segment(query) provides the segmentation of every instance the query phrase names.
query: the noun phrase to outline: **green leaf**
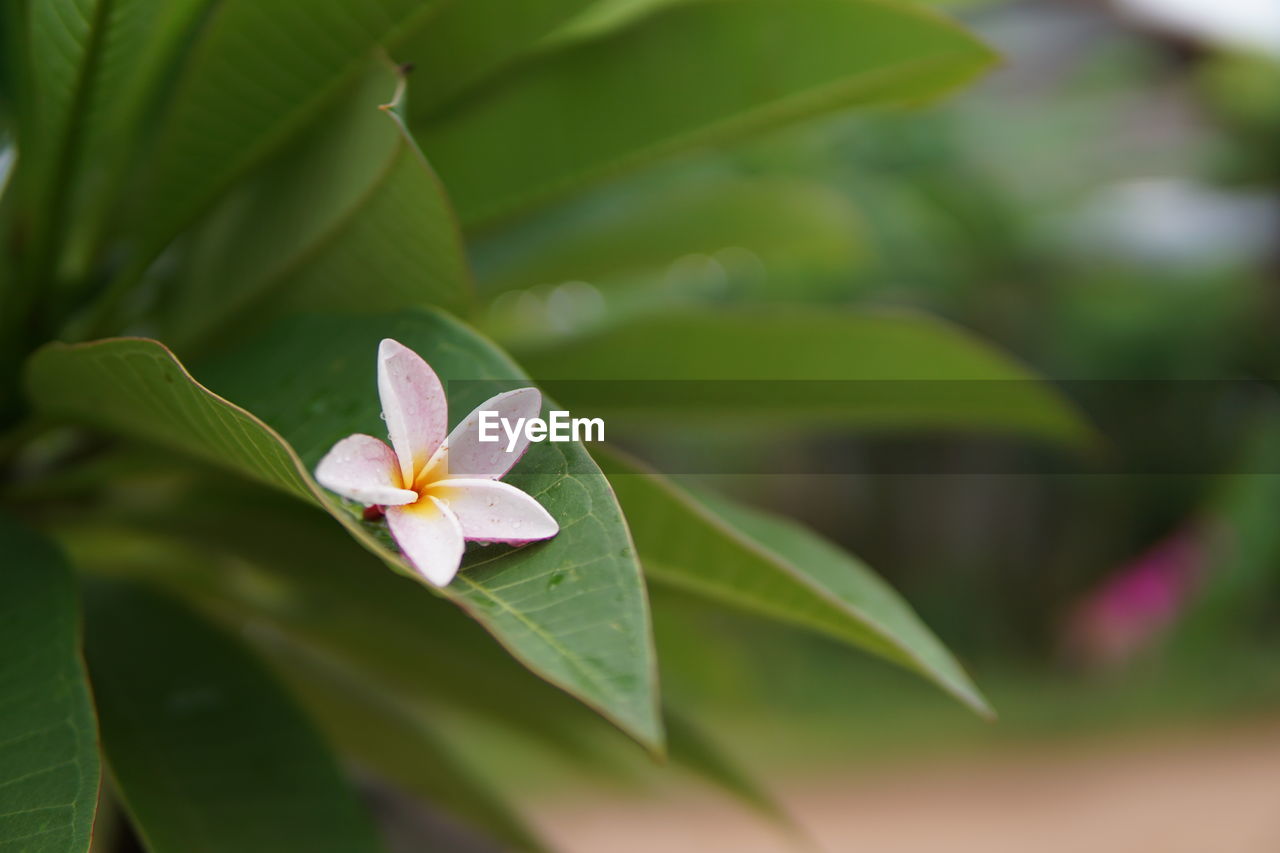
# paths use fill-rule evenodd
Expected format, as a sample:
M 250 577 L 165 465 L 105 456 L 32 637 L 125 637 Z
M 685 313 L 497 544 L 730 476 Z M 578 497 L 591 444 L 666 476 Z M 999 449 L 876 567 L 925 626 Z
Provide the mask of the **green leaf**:
M 854 266 L 865 251 L 860 239 L 862 227 L 855 210 L 842 195 L 821 185 L 793 180 L 757 179 L 720 182 L 643 194 L 637 199 L 600 199 L 554 215 L 540 217 L 481 241 L 472 247 L 481 284 L 489 292 L 576 280 L 599 283 L 615 276 L 655 271 L 686 254 L 710 254 L 727 249 L 747 249 L 767 263 L 779 261 L 844 271 Z
M 533 446 L 506 481 L 537 497 L 560 523 L 560 533 L 550 541 L 512 551 L 494 547 L 473 552 L 448 594 L 494 633 L 505 646 L 539 674 L 564 687 L 651 746 L 660 741 L 650 632 L 643 584 L 625 523 L 605 480 L 580 444 L 543 442 Z M 447 383 L 451 417 L 455 422 L 498 390 L 492 382 L 525 382 L 521 370 L 490 344 L 443 314 L 407 312 L 384 317 L 304 318 L 283 325 L 208 369 L 211 383 L 262 416 L 287 438 L 310 469 L 337 439 L 349 434 L 383 432 L 373 381 L 372 355 L 380 338 L 393 337 L 421 354 Z M 271 376 L 289 383 L 290 393 L 285 395 Z
M 99 774 L 96 727 L 80 655 L 79 610 L 72 572 L 64 557 L 45 539 L 0 515 L 0 553 L 4 553 L 4 566 L 0 573 L 0 848 L 17 853 L 70 853 L 88 850 L 98 794 Z
M 123 338 L 80 345 L 50 344 L 35 353 L 27 363 L 26 388 L 35 408 L 56 419 L 85 422 L 124 434 L 183 450 L 314 503 L 322 503 L 321 492 L 288 444 L 254 415 L 220 398 L 194 381 L 169 350 L 154 340 Z
M 53 252 L 51 229 L 67 227 L 68 208 L 112 180 L 137 133 L 145 107 L 161 82 L 180 42 L 209 0 L 49 0 L 26 5 L 24 121 L 19 124 L 19 145 L 24 155 L 19 177 L 29 194 L 35 252 Z
M 591 712 L 523 668 L 471 618 L 410 578 L 389 571 L 322 513 L 278 493 L 203 473 L 179 488 L 170 487 L 165 502 L 145 507 L 113 507 L 108 521 L 126 529 L 128 540 L 163 538 L 163 547 L 144 562 L 135 550 L 110 547 L 121 537 L 87 537 L 83 530 L 68 541 L 87 564 L 100 571 L 162 583 L 239 630 L 267 624 L 298 647 L 305 647 L 377 682 L 408 705 L 427 714 L 444 705 L 534 734 L 564 752 L 577 754 L 575 732 Z
M 378 50 L 411 33 L 439 9 L 440 0 L 337 0 L 325 3 L 263 3 L 258 0 L 225 0 L 217 8 L 191 52 L 158 132 L 153 162 L 135 214 L 143 261 L 147 260 L 248 170 L 283 147 L 361 76 Z
M 796 523 L 737 505 L 719 496 L 693 493 L 614 454 L 609 454 L 610 478 L 631 524 L 647 577 L 767 617 L 817 630 L 922 674 L 982 715 L 991 715 L 990 707 L 952 656 L 906 604 L 884 581 L 856 559 Z
M 455 218 L 437 177 L 389 104 L 402 79 L 387 63 L 378 63 L 361 86 L 320 122 L 311 136 L 282 154 L 222 206 L 201 233 L 169 319 L 175 340 L 199 338 L 218 328 L 242 336 L 246 320 L 257 322 L 297 309 L 378 312 L 431 304 L 460 312 L 471 304 L 471 279 Z
M 1070 405 L 1050 386 L 1008 357 L 957 328 L 929 317 L 905 312 L 856 312 L 840 309 L 771 307 L 767 310 L 706 310 L 643 318 L 562 341 L 518 350 L 520 361 L 541 382 L 549 382 L 565 403 L 596 416 L 671 421 L 676 418 L 731 418 L 756 424 L 817 424 L 870 427 L 982 428 L 1014 431 L 1066 442 L 1083 443 L 1092 436 Z
M 397 575 L 372 569 L 373 559 L 321 515 L 273 493 L 203 475 L 169 493 L 162 503 L 112 510 L 108 521 L 125 527 L 127 537 L 181 542 L 178 552 L 161 547 L 145 566 L 134 549 L 102 562 L 110 548 L 102 538 L 70 538 L 96 570 L 144 578 L 164 585 L 244 634 L 292 680 L 339 745 L 401 785 L 518 843 L 524 826 L 464 767 L 458 781 L 433 771 L 451 760 L 447 744 L 454 732 L 435 732 L 434 721 L 455 715 L 484 720 L 538 741 L 600 775 L 626 772 L 631 752 L 615 756 L 587 710 L 525 671 L 460 612 L 433 598 L 426 589 Z M 669 763 L 720 789 L 767 818 L 791 827 L 791 819 L 769 793 L 740 769 L 683 714 L 666 707 L 663 718 L 670 728 Z M 357 715 L 367 715 L 380 723 L 336 727 Z M 436 791 L 442 777 L 448 789 Z
M 260 415 L 262 420 L 198 385 L 166 349 L 154 341 L 122 339 L 77 346 L 50 345 L 31 359 L 27 386 L 36 405 L 49 415 L 96 425 L 190 452 L 324 507 L 365 546 L 397 570 L 412 575 L 396 551 L 349 507 L 321 490 L 308 472 L 335 441 L 349 434 L 383 432 L 373 375 L 378 340 L 391 336 L 420 353 L 449 385 L 451 414 L 455 422 L 495 391 L 490 381 L 525 382 L 520 370 L 492 345 L 444 314 L 411 311 L 394 315 L 345 318 L 307 317 L 285 323 L 208 368 L 211 384 Z M 533 446 L 507 481 L 536 496 L 558 521 L 562 530 L 553 540 L 515 550 L 494 546 L 470 556 L 459 578 L 443 593 L 479 621 L 514 655 L 537 674 L 573 694 L 652 748 L 661 744 L 651 632 L 643 583 L 625 522 L 606 481 L 579 444 L 544 442 Z
M 231 637 L 205 623 L 197 613 L 164 596 L 137 585 L 106 583 L 90 591 L 87 622 L 88 660 L 101 722 L 104 749 L 121 797 L 150 853 L 200 851 L 236 853 L 286 853 L 290 851 L 376 852 L 382 849 L 372 824 L 321 738 L 264 666 Z
M 18 5 L 11 3 L 5 13 L 23 24 L 21 81 L 22 85 L 17 137 L 23 153 L 22 169 L 18 173 L 28 219 L 26 227 L 34 244 L 29 251 L 42 263 L 49 252 L 53 224 L 66 200 L 75 148 L 76 125 L 84 111 L 103 40 L 110 3 L 105 0 L 52 0 L 42 3 Z M 33 274 L 43 277 L 44 269 Z
M 605 177 L 675 151 L 713 143 L 849 106 L 914 102 L 958 86 L 992 63 L 992 54 L 976 40 L 943 19 L 915 8 L 870 0 L 739 0 L 679 4 L 607 37 L 577 43 L 524 64 L 497 83 L 414 129 L 449 189 L 465 225 L 474 226 L 505 217 Z
M 394 50 L 396 57 L 414 66 L 410 115 L 415 122 L 428 117 L 458 95 L 513 62 L 545 36 L 592 4 L 593 0 L 467 0 L 448 5 L 425 27 Z
M 278 637 L 265 644 L 277 663 L 281 676 L 290 682 L 336 746 L 390 782 L 457 817 L 505 844 L 505 849 L 536 852 L 547 850 L 522 819 L 487 781 L 480 778 L 434 726 L 428 715 L 397 698 L 359 672 Z
M 664 716 L 672 760 L 722 789 L 759 814 L 798 835 L 800 831 L 794 819 L 769 791 L 765 789 L 726 755 L 707 733 L 703 731 L 688 717 L 673 710 L 668 706 Z

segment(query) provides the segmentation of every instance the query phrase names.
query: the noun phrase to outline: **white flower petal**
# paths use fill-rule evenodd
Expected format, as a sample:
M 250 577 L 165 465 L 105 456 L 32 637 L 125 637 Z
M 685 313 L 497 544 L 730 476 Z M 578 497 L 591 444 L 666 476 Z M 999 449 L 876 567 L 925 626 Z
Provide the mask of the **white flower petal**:
M 370 435 L 356 434 L 343 439 L 334 446 L 319 463 L 315 471 L 316 480 L 324 487 L 342 496 L 367 505 L 398 505 L 412 503 L 418 499 L 417 493 L 401 488 L 401 476 L 395 454 L 385 443 Z
M 453 429 L 441 451 L 442 458 L 436 461 L 433 467 L 443 476 L 451 477 L 500 479 L 520 460 L 527 449 L 529 442 L 522 428 L 512 449 L 507 451 L 508 437 L 500 426 L 496 431 L 499 437 L 498 442 L 480 442 L 479 437 L 480 412 L 494 411 L 499 419 L 506 419 L 514 427 L 518 420 L 537 417 L 541 409 L 542 399 L 538 389 L 529 387 L 498 394 L 476 408 Z
M 447 402 L 441 382 L 429 365 L 413 351 L 391 339 L 384 339 L 380 344 L 378 358 L 378 389 L 390 439 L 399 463 L 404 483 L 412 485 L 416 473 L 424 467 L 444 439 L 447 426 Z
M 466 539 L 484 542 L 499 542 L 507 544 L 518 544 L 550 538 L 559 531 L 558 523 L 536 499 L 511 485 L 487 479 L 456 479 L 450 478 L 430 486 L 430 496 L 441 499 L 458 519 Z
M 386 512 L 389 530 L 411 566 L 436 587 L 443 587 L 449 584 L 458 571 L 465 547 L 462 527 L 454 513 L 440 500 L 429 496 L 409 506 L 389 507 Z

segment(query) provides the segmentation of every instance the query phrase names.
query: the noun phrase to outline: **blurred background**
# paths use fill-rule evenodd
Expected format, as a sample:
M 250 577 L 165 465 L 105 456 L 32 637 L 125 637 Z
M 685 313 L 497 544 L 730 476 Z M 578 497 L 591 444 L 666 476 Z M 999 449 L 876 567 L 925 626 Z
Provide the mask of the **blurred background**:
M 795 811 L 802 835 L 833 851 L 1280 851 L 1280 412 L 1272 383 L 1280 374 L 1280 7 L 1274 0 L 1037 0 L 944 4 L 1004 54 L 1003 67 L 958 96 L 920 110 L 824 120 L 731 149 L 668 162 L 539 218 L 489 235 L 473 249 L 480 281 L 497 293 L 485 321 L 503 340 L 528 342 L 679 304 L 790 303 L 920 307 L 976 331 L 1059 384 L 1106 436 L 1108 463 L 955 436 L 752 435 L 716 447 L 721 474 L 696 477 L 803 520 L 878 568 L 962 659 L 1000 712 L 998 724 L 984 723 L 919 680 L 825 639 L 664 595 L 657 626 L 665 691 L 704 709 L 703 721 Z M 547 753 L 491 732 L 479 760 L 554 843 L 569 851 L 794 850 L 786 834 L 743 817 L 735 806 L 638 768 L 616 789 Z M 839 459 L 838 473 L 732 475 L 765 445 L 782 443 Z M 672 472 L 706 450 L 693 435 L 647 436 L 636 451 Z M 550 256 L 531 259 L 529 246 L 546 247 L 549 228 L 580 239 L 572 281 Z M 597 245 L 611 272 L 594 277 L 581 265 L 581 246 Z M 1241 404 L 1220 380 L 1261 381 Z

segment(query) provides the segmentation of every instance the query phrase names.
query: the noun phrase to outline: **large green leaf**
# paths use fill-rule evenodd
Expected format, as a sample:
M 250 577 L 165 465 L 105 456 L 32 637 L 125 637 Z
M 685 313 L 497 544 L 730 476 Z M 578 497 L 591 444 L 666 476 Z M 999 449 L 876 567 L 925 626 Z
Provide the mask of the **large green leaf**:
M 517 350 L 522 363 L 540 381 L 551 382 L 564 402 L 594 415 L 668 420 L 678 417 L 750 419 L 754 424 L 828 424 L 899 428 L 909 426 L 998 429 L 1075 442 L 1086 440 L 1090 432 L 1057 391 L 1013 360 L 957 328 L 925 316 L 902 312 L 855 312 L 841 309 L 771 308 L 767 310 L 694 311 L 643 318 L 576 337 Z
M 71 203 L 112 178 L 139 128 L 144 106 L 165 78 L 163 72 L 172 59 L 177 46 L 208 0 L 52 0 L 26 4 L 24 59 L 24 120 L 18 126 L 23 157 L 20 179 L 29 193 L 30 237 L 35 253 L 52 252 L 53 228 L 66 228 Z
M 395 50 L 396 57 L 414 65 L 414 85 L 409 114 L 417 121 L 426 118 L 457 95 L 511 62 L 590 4 L 594 0 L 467 0 L 447 5 L 436 18 Z
M 171 321 L 175 339 L 186 340 L 229 326 L 242 336 L 246 319 L 257 321 L 297 309 L 380 312 L 421 305 L 438 305 L 457 312 L 470 306 L 472 285 L 456 221 L 438 180 L 390 104 L 402 80 L 393 67 L 381 61 L 360 87 L 319 122 L 310 136 L 270 163 L 250 185 L 232 196 L 202 232 L 188 262 L 188 272 L 175 295 Z
M 211 384 L 256 413 L 261 419 L 197 384 L 166 349 L 154 341 L 120 339 L 78 346 L 51 345 L 32 358 L 27 384 L 36 405 L 50 415 L 89 423 L 191 452 L 324 507 L 365 546 L 401 572 L 411 574 L 396 551 L 350 508 L 320 489 L 308 472 L 336 440 L 351 433 L 383 432 L 374 382 L 374 358 L 379 339 L 391 336 L 422 354 L 450 385 L 450 411 L 455 422 L 495 391 L 491 382 L 457 382 L 469 380 L 524 381 L 518 368 L 486 341 L 443 314 L 411 311 L 389 316 L 297 318 L 207 368 Z M 475 551 L 445 594 L 483 624 L 507 649 L 540 676 L 571 692 L 648 745 L 661 744 L 653 653 L 644 586 L 625 524 L 608 484 L 579 444 L 543 443 L 534 445 L 507 481 L 536 496 L 561 524 L 554 540 L 514 550 L 495 546 Z
M 143 260 L 148 259 L 249 169 L 285 145 L 364 72 L 377 50 L 412 32 L 438 10 L 441 0 L 336 0 L 327 3 L 263 2 L 256 0 L 224 0 L 213 14 L 192 51 L 158 133 L 152 166 L 135 211 Z
M 110 3 L 105 0 L 54 0 L 35 4 L 6 4 L 5 16 L 20 23 L 22 34 L 18 44 L 23 59 L 17 129 L 23 155 L 22 169 L 18 173 L 19 187 L 24 196 L 25 226 L 33 243 L 27 250 L 40 263 L 46 263 L 55 220 L 69 190 L 69 167 L 74 154 L 75 125 L 84 110 L 103 39 Z M 48 270 L 34 269 L 28 274 L 41 278 Z
M 495 792 L 447 747 L 446 731 L 434 731 L 431 722 L 432 708 L 460 699 L 464 708 L 547 743 L 600 773 L 620 770 L 592 751 L 591 737 L 595 731 L 580 709 L 566 706 L 546 691 L 483 653 L 465 632 L 431 629 L 423 633 L 413 623 L 384 619 L 365 619 L 366 638 L 354 641 L 317 618 L 294 619 L 278 611 L 241 614 L 246 623 L 257 624 L 269 654 L 276 654 L 338 744 L 394 782 L 482 828 L 519 849 L 541 849 L 541 844 Z M 688 717 L 667 707 L 663 714 L 670 764 L 730 795 L 742 805 L 793 831 L 795 822 L 778 800 Z M 435 647 L 431 654 L 395 652 L 403 661 L 390 667 L 366 653 L 363 648 L 393 649 L 415 634 Z M 322 648 L 332 648 L 380 674 L 374 678 L 306 651 L 313 642 Z M 292 626 L 306 642 L 285 641 L 262 630 L 261 618 Z M 502 686 L 478 690 L 449 670 L 465 669 L 473 683 L 482 672 L 486 681 L 503 681 Z M 396 611 L 393 604 L 382 598 L 383 613 Z M 279 579 L 269 568 L 259 577 Z M 354 586 L 343 594 L 359 594 Z M 416 671 L 404 666 L 416 661 Z
M 322 503 L 322 493 L 286 442 L 254 415 L 222 399 L 194 381 L 170 351 L 156 341 L 132 337 L 72 346 L 55 343 L 45 346 L 28 361 L 26 378 L 28 394 L 35 408 L 54 418 L 85 422 L 189 452 L 307 500 Z
M 715 253 L 725 249 L 748 250 L 767 265 L 773 261 L 811 268 L 848 270 L 863 256 L 862 226 L 855 210 L 843 195 L 817 184 L 791 180 L 757 179 L 705 182 L 697 186 L 642 193 L 639 198 L 593 200 L 552 216 L 543 216 L 479 241 L 472 248 L 481 285 L 487 292 L 576 280 L 594 283 L 623 275 L 657 271 L 684 255 Z
M 294 678 L 319 681 L 301 685 L 323 723 L 363 715 L 374 721 L 333 732 L 335 741 L 380 772 L 459 815 L 469 817 L 513 843 L 527 837 L 519 822 L 467 771 L 444 792 L 432 771 L 451 759 L 439 749 L 454 738 L 454 730 L 439 720 L 460 716 L 532 739 L 593 773 L 626 774 L 632 753 L 609 749 L 598 721 L 584 708 L 525 671 L 464 615 L 403 577 L 376 569 L 373 559 L 319 513 L 267 491 L 202 475 L 155 504 L 110 510 L 110 523 L 124 526 L 123 541 L 152 540 L 151 548 L 126 548 L 113 557 L 115 537 L 68 535 L 87 565 L 99 571 L 143 577 L 174 590 L 243 633 Z M 787 813 L 683 714 L 666 707 L 663 720 L 672 728 L 668 752 L 672 764 L 723 790 L 766 817 L 789 825 Z
M 919 101 L 964 83 L 993 61 L 990 51 L 944 19 L 914 8 L 875 0 L 736 0 L 679 4 L 609 36 L 577 43 L 524 64 L 466 101 L 414 128 L 440 172 L 467 226 L 504 217 L 591 182 L 674 151 L 726 139 L 849 106 Z
M 205 471 L 168 485 L 165 501 L 140 507 L 116 503 L 98 515 L 124 531 L 124 542 L 151 542 L 139 551 L 107 533 L 94 535 L 81 528 L 63 533 L 73 553 L 96 571 L 162 583 L 239 629 L 268 624 L 291 641 L 377 682 L 416 709 L 430 711 L 443 705 L 519 728 L 528 727 L 563 750 L 573 751 L 572 729 L 580 728 L 588 711 L 520 666 L 473 619 L 410 578 L 384 570 L 380 563 L 323 513 L 278 493 Z M 131 475 L 125 470 L 115 479 L 126 482 Z M 482 670 L 493 677 L 476 678 Z
M 99 785 L 96 727 L 79 651 L 79 610 L 72 572 L 64 557 L 44 539 L 0 515 L 0 551 L 4 556 L 0 577 L 0 848 L 17 853 L 83 853 L 89 846 Z
M 610 478 L 631 523 L 647 577 L 774 619 L 815 629 L 918 672 L 982 714 L 991 714 L 987 703 L 952 656 L 905 603 L 885 582 L 859 561 L 796 523 L 753 510 L 708 493 L 696 495 L 614 454 L 609 454 Z
M 607 483 L 580 444 L 546 442 L 534 445 L 506 480 L 538 498 L 560 523 L 560 533 L 551 541 L 513 551 L 496 548 L 474 550 L 448 594 L 492 630 L 501 642 L 540 674 L 574 693 L 650 745 L 660 740 L 650 632 L 644 590 L 628 531 Z M 525 378 L 518 368 L 490 344 L 440 313 L 408 312 L 384 317 L 304 318 L 286 324 L 209 368 L 210 383 L 258 413 L 286 437 L 308 467 L 313 466 L 337 438 L 356 432 L 376 434 L 382 430 L 369 357 L 382 337 L 395 338 L 421 354 L 448 384 L 451 419 L 457 421 L 495 392 L 494 381 L 508 386 Z M 292 392 L 285 396 L 271 376 L 287 378 Z
M 364 766 L 407 791 L 461 819 L 498 840 L 508 849 L 537 853 L 546 849 L 519 815 L 486 780 L 480 778 L 452 746 L 426 713 L 388 692 L 364 674 L 277 636 L 265 644 L 278 664 L 281 676 L 290 682 L 327 733 L 331 741 Z
M 102 729 L 103 745 L 120 795 L 150 853 L 201 851 L 235 853 L 374 852 L 382 849 L 372 824 L 321 738 L 264 666 L 235 640 L 204 622 L 196 612 L 144 587 L 113 583 L 91 589 L 87 622 L 88 658 Z

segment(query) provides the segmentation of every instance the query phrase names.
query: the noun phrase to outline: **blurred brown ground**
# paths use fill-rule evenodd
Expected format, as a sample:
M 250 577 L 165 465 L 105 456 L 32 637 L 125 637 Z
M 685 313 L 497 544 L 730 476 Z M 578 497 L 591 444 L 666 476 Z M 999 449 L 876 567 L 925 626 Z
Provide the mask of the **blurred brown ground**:
M 1036 747 L 1014 752 L 870 766 L 815 778 L 776 781 L 774 787 L 821 849 L 830 853 L 1084 853 L 1277 853 L 1280 849 L 1280 723 L 1235 729 Z M 659 800 L 585 795 L 544 802 L 530 813 L 552 844 L 567 853 L 706 853 L 780 853 L 804 849 L 729 803 L 701 792 L 685 792 Z

